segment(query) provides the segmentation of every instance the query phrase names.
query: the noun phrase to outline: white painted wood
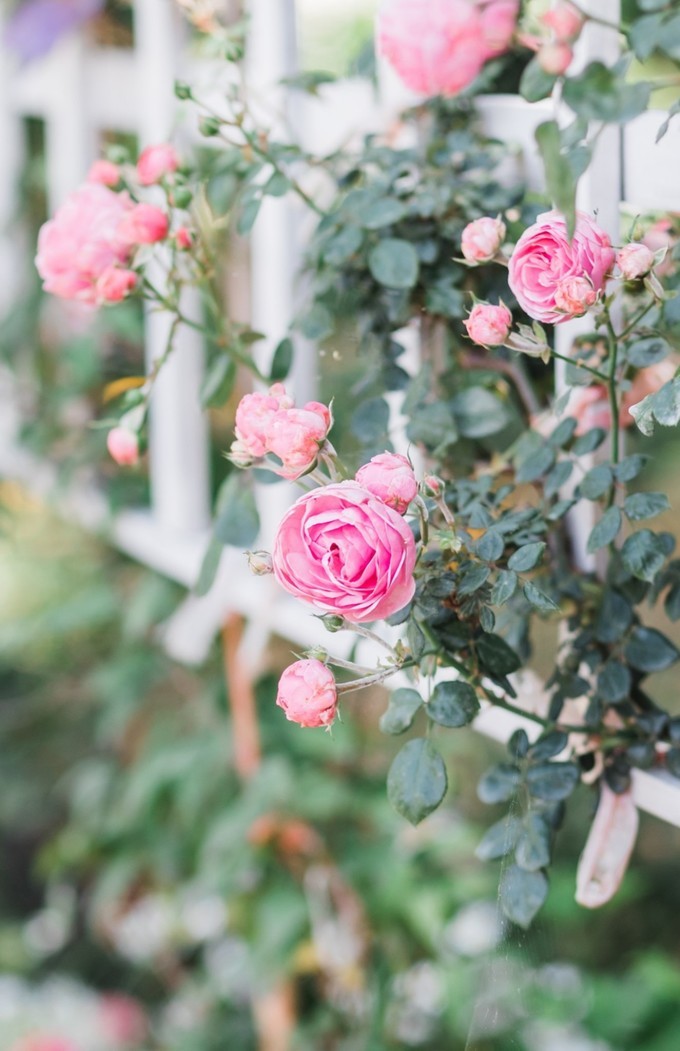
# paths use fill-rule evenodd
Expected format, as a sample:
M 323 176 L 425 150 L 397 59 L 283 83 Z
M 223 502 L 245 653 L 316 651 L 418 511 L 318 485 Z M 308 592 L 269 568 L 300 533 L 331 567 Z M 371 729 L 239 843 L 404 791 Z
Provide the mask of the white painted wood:
M 23 155 L 22 130 L 21 123 L 11 104 L 11 84 L 15 66 L 3 47 L 5 14 L 5 8 L 0 6 L 0 141 L 3 153 L 0 175 L 0 318 L 12 306 L 15 294 L 18 290 L 22 261 L 25 255 L 24 239 L 16 224 L 16 200 L 19 184 Z

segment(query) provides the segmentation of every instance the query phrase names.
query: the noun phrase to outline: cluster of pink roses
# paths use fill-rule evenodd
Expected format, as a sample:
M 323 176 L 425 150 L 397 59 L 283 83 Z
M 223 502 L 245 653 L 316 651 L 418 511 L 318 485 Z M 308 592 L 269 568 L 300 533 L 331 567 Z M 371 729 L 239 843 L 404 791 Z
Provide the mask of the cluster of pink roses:
M 292 480 L 297 479 L 313 467 L 326 440 L 332 421 L 330 409 L 321 403 L 313 401 L 297 409 L 282 384 L 276 383 L 265 393 L 255 392 L 242 398 L 237 409 L 235 430 L 236 438 L 230 449 L 230 460 L 239 467 L 248 467 L 270 454 L 277 458 L 277 462 L 267 461 L 267 466 L 283 477 Z
M 40 229 L 36 265 L 46 291 L 63 298 L 94 306 L 121 301 L 136 285 L 137 275 L 133 267 L 134 256 L 139 246 L 154 244 L 168 238 L 170 224 L 168 214 L 157 205 L 133 200 L 127 190 L 123 189 L 123 170 L 111 161 L 101 160 L 94 163 L 84 184 L 70 195 L 54 216 Z M 149 186 L 164 179 L 176 170 L 179 162 L 172 145 L 165 144 L 147 148 L 140 156 L 136 169 L 136 179 L 143 186 Z
M 585 17 L 569 0 L 556 0 L 548 11 L 539 16 L 540 35 L 525 33 L 520 35 L 520 42 L 536 52 L 539 65 L 544 72 L 552 76 L 561 76 L 566 73 L 574 57 L 573 44 L 583 28 Z
M 407 86 L 413 90 L 428 95 L 442 94 L 452 96 L 466 88 L 478 75 L 487 61 L 500 55 L 509 49 L 515 32 L 520 5 L 518 0 L 385 0 L 378 16 L 377 39 L 379 49 Z
M 389 617 L 410 603 L 415 589 L 414 572 L 417 554 L 414 534 L 402 518 L 419 489 L 411 464 L 403 455 L 385 452 L 374 457 L 358 471 L 354 480 L 326 483 L 302 495 L 285 514 L 278 528 L 271 560 L 259 553 L 251 560 L 256 572 L 273 571 L 278 583 L 293 596 L 311 604 L 318 610 L 356 625 Z M 268 392 L 245 395 L 236 410 L 236 439 L 231 448 L 231 460 L 245 468 L 273 453 L 281 462 L 273 468 L 287 478 L 298 478 L 315 464 L 332 422 L 329 408 L 314 401 L 297 410 L 281 384 L 275 384 Z M 330 726 L 336 714 L 337 690 L 332 672 L 318 659 L 298 660 L 282 674 L 276 701 L 290 720 L 305 726 Z

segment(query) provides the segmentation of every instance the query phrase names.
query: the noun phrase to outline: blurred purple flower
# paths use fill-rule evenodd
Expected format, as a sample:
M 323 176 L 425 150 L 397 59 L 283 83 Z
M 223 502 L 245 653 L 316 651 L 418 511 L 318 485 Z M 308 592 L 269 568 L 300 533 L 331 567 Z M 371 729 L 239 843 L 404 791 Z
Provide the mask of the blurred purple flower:
M 7 21 L 4 37 L 4 45 L 12 51 L 25 63 L 45 55 L 63 34 L 75 28 L 96 15 L 103 9 L 106 0 L 24 0 Z

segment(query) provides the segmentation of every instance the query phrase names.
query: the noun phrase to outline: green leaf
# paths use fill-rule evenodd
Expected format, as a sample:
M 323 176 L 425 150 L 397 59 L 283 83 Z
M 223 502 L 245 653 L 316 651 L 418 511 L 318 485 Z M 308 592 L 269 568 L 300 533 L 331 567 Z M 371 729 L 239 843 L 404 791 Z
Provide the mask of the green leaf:
M 478 557 L 488 562 L 495 562 L 503 553 L 505 545 L 502 534 L 491 528 L 479 539 L 475 547 L 475 551 Z
M 606 643 L 616 642 L 621 639 L 632 623 L 633 612 L 630 604 L 621 594 L 608 588 L 604 593 L 595 626 L 595 636 L 598 641 Z
M 563 89 L 563 99 L 577 114 L 587 120 L 596 120 L 611 123 L 624 123 L 643 113 L 648 107 L 651 90 L 650 84 L 644 82 L 626 83 L 620 70 L 607 68 L 602 62 L 596 61 L 589 64 L 580 76 L 566 78 Z
M 204 555 L 198 577 L 193 589 L 194 594 L 201 597 L 207 594 L 210 590 L 216 577 L 223 551 L 223 544 L 217 539 L 213 537 L 208 545 Z
M 240 212 L 237 223 L 237 232 L 242 236 L 246 236 L 251 230 L 255 222 L 260 209 L 262 199 L 259 197 L 255 198 L 251 198 L 244 203 Z
M 375 445 L 381 443 L 386 439 L 389 425 L 389 405 L 383 397 L 376 397 L 360 403 L 354 412 L 351 419 L 351 429 L 356 436 L 364 445 Z
M 518 670 L 521 665 L 520 659 L 511 647 L 500 636 L 493 634 L 484 634 L 479 637 L 476 642 L 478 658 L 483 670 L 494 676 L 505 676 Z
M 675 377 L 654 393 L 649 395 L 635 405 L 631 406 L 630 411 L 640 431 L 647 436 L 653 434 L 655 422 L 668 427 L 676 426 L 680 420 L 680 377 Z
M 430 740 L 423 738 L 417 738 L 407 742 L 394 759 L 388 773 L 387 784 L 388 797 L 395 810 L 415 826 L 439 806 L 446 793 L 448 785 L 446 769 L 443 759 Z
M 247 477 L 235 469 L 223 483 L 218 494 L 214 527 L 214 536 L 223 544 L 247 549 L 256 539 L 259 532 L 260 524 L 252 486 Z
M 533 873 L 549 865 L 551 853 L 550 849 L 551 833 L 549 825 L 541 815 L 531 812 L 526 815 L 516 844 L 515 859 L 518 866 L 522 869 Z
M 655 629 L 643 627 L 636 627 L 633 632 L 625 648 L 625 658 L 630 665 L 637 670 L 647 673 L 662 671 L 671 666 L 676 662 L 680 653 L 672 642 Z
M 475 592 L 485 583 L 489 576 L 491 571 L 488 565 L 481 563 L 469 563 L 460 571 L 457 589 L 457 593 L 459 597 L 464 597 Z
M 363 234 L 359 228 L 351 226 L 345 226 L 326 244 L 323 253 L 324 262 L 333 267 L 339 267 L 343 265 L 360 250 L 363 242 Z
M 549 97 L 557 80 L 556 76 L 545 73 L 539 64 L 538 59 L 534 56 L 524 69 L 520 82 L 519 89 L 521 96 L 529 102 L 536 102 Z
M 577 764 L 570 762 L 539 762 L 529 768 L 526 774 L 526 783 L 530 794 L 546 801 L 557 802 L 567 798 L 571 795 L 580 779 L 580 771 Z
M 627 355 L 629 363 L 635 367 L 641 368 L 651 366 L 665 359 L 668 355 L 670 351 L 669 344 L 664 340 L 657 337 L 649 337 L 637 341 L 628 348 Z
M 607 432 L 601 428 L 593 428 L 585 434 L 576 439 L 571 451 L 577 457 L 587 455 L 595 451 L 602 443 L 605 440 Z
M 555 451 L 549 445 L 545 444 L 538 450 L 521 463 L 516 472 L 516 478 L 519 483 L 527 483 L 535 481 L 550 471 L 555 462 Z
M 602 517 L 595 526 L 590 535 L 587 544 L 587 548 L 588 552 L 592 553 L 609 544 L 614 541 L 622 525 L 622 516 L 618 507 L 612 506 L 605 511 Z
M 651 518 L 670 508 L 668 498 L 663 492 L 638 492 L 627 497 L 624 503 L 624 512 L 631 521 L 638 521 Z
M 527 601 L 535 608 L 541 612 L 548 613 L 559 611 L 559 606 L 547 595 L 543 592 L 530 581 L 527 581 L 523 587 L 523 593 Z
M 533 761 L 544 760 L 553 758 L 565 749 L 568 743 L 568 736 L 564 732 L 555 730 L 542 733 L 540 737 L 530 748 L 528 754 Z
M 394 735 L 401 734 L 410 728 L 418 711 L 423 703 L 421 696 L 417 691 L 407 688 L 402 688 L 394 691 L 390 694 L 388 706 L 380 719 L 380 730 L 384 733 Z
M 457 428 L 450 410 L 447 404 L 443 402 L 434 402 L 436 403 L 423 405 L 413 411 L 407 426 L 407 435 L 410 441 L 421 443 L 432 449 L 437 449 L 445 440 L 452 444 L 458 436 Z
M 475 856 L 482 861 L 489 861 L 498 859 L 510 853 L 514 848 L 522 828 L 521 822 L 516 818 L 508 815 L 490 827 L 486 832 L 475 850 Z
M 284 338 L 277 346 L 274 352 L 270 373 L 270 379 L 272 383 L 279 382 L 286 379 L 292 366 L 294 350 L 293 344 L 291 338 Z
M 555 121 L 548 121 L 538 126 L 535 135 L 543 161 L 545 171 L 547 191 L 555 206 L 565 217 L 569 235 L 573 234 L 576 222 L 576 178 L 568 157 L 563 153 L 559 127 Z
M 623 459 L 615 468 L 616 477 L 618 481 L 626 483 L 632 481 L 643 470 L 648 458 L 640 454 L 632 454 Z
M 611 467 L 607 464 L 601 464 L 589 470 L 578 486 L 578 491 L 579 495 L 590 500 L 597 500 L 609 490 L 611 486 L 613 478 L 613 472 Z
M 415 286 L 418 280 L 419 272 L 419 263 L 418 256 L 412 244 L 405 240 L 393 238 L 386 238 L 378 243 L 371 251 L 368 258 L 369 269 L 375 280 L 382 285 L 389 288 L 406 290 Z
M 483 387 L 471 387 L 457 393 L 450 403 L 459 432 L 466 438 L 482 438 L 497 433 L 506 427 L 510 418 L 504 404 L 499 398 Z
M 598 676 L 597 685 L 597 693 L 606 703 L 615 704 L 620 702 L 629 696 L 632 683 L 631 673 L 626 665 L 612 657 L 604 665 Z
M 458 681 L 438 683 L 435 688 L 429 701 L 426 706 L 427 713 L 432 720 L 440 725 L 453 728 L 458 728 L 469 724 L 479 712 L 480 706 L 475 690 L 467 683 Z
M 521 782 L 521 773 L 517 766 L 507 764 L 497 764 L 485 773 L 478 784 L 477 793 L 482 803 L 493 804 L 507 801 L 513 797 Z
M 393 197 L 387 197 L 371 202 L 357 211 L 356 216 L 363 227 L 370 230 L 376 230 L 395 223 L 402 219 L 406 213 L 406 209 L 401 201 Z
M 545 542 L 532 542 L 521 547 L 515 551 L 508 561 L 508 568 L 513 571 L 520 573 L 531 569 L 535 567 L 541 559 L 546 546 Z
M 572 417 L 568 417 L 561 421 L 549 437 L 550 444 L 559 449 L 569 442 L 574 435 L 577 425 L 577 420 Z M 564 464 L 569 464 L 566 460 Z
M 283 196 L 290 190 L 292 185 L 290 180 L 284 173 L 275 171 L 264 185 L 262 190 L 263 194 L 275 197 L 279 197 Z
M 659 571 L 664 565 L 666 558 L 665 544 L 660 536 L 647 529 L 642 529 L 627 538 L 621 549 L 621 558 L 624 566 L 635 578 L 652 582 Z
M 574 463 L 568 460 L 564 460 L 557 463 L 547 476 L 544 487 L 545 496 L 549 498 L 557 493 L 566 483 L 569 479 L 574 469 Z
M 491 593 L 491 602 L 495 605 L 499 606 L 504 604 L 511 598 L 515 591 L 518 583 L 517 575 L 511 571 L 501 571 Z
M 547 898 L 548 890 L 548 879 L 542 871 L 535 872 L 527 871 L 513 864 L 502 874 L 499 890 L 499 900 L 501 908 L 506 917 L 522 928 L 527 929 Z
M 201 388 L 201 403 L 204 408 L 216 408 L 222 406 L 227 400 L 232 392 L 236 377 L 236 364 L 233 358 L 225 354 L 221 354 L 212 362 L 206 372 Z
M 317 302 L 312 307 L 301 319 L 298 326 L 300 331 L 305 338 L 314 342 L 321 342 L 333 333 L 335 326 L 333 318 L 328 308 L 321 303 Z

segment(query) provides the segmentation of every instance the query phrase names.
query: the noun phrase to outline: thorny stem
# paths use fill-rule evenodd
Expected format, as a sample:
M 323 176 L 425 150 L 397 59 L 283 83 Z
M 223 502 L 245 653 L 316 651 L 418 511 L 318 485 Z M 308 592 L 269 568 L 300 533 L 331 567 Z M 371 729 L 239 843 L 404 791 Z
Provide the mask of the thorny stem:
M 609 373 L 607 383 L 611 414 L 611 427 L 612 461 L 615 466 L 619 463 L 620 453 L 620 442 L 619 413 L 617 396 L 616 375 L 618 356 L 618 338 L 611 323 L 611 319 L 607 317 L 606 325 L 607 325 L 609 348 Z M 613 505 L 615 494 L 615 488 L 612 484 L 608 507 Z
M 379 671 L 348 683 L 341 683 L 337 685 L 337 690 L 338 694 L 343 694 L 363 688 L 367 686 L 379 684 L 383 682 L 389 677 L 407 668 L 416 666 L 415 660 L 406 660 L 397 665 L 379 670 Z

